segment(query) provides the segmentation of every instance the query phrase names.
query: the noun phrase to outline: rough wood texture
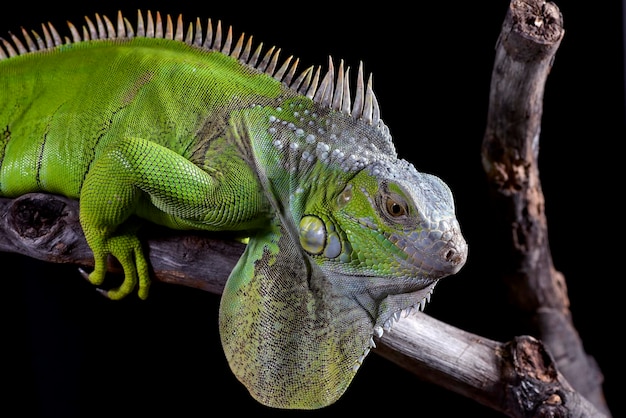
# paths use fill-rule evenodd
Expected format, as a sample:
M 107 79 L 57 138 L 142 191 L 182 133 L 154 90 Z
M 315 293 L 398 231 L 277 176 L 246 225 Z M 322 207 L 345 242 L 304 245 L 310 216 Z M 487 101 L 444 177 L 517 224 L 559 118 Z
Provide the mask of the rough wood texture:
M 22 254 L 36 259 L 56 263 L 69 263 L 89 267 L 93 267 L 93 255 L 85 240 L 78 218 L 78 201 L 55 195 L 33 193 L 24 195 L 13 200 L 0 197 L 0 251 Z M 244 249 L 244 243 L 213 238 L 206 234 L 191 232 L 181 234 L 164 228 L 152 226 L 143 230 L 142 235 L 156 280 L 167 283 L 178 284 L 211 292 L 221 294 L 225 281 Z M 120 272 L 120 268 L 114 259 L 110 259 L 109 271 Z
M 590 417 L 609 416 L 600 388 L 601 374 L 592 359 L 586 356 L 570 317 L 565 279 L 553 267 L 548 242 L 543 197 L 537 169 L 538 148 L 544 85 L 563 34 L 561 15 L 556 5 L 540 1 L 512 1 L 498 42 L 492 78 L 489 115 L 483 145 L 483 166 L 493 186 L 494 204 L 502 209 L 506 244 L 511 248 L 506 275 L 511 291 L 511 299 L 533 320 L 541 340 L 522 335 L 506 343 L 496 342 L 451 326 L 421 313 L 404 318 L 382 337 L 375 352 L 411 371 L 422 379 L 461 394 L 512 417 L 549 416 Z M 76 202 L 58 196 L 31 194 L 13 200 L 0 198 L 0 251 L 22 254 L 45 261 L 91 266 L 93 262 L 78 222 Z M 243 250 L 243 244 L 194 233 L 177 234 L 158 228 L 150 228 L 143 236 L 156 280 L 221 293 L 226 278 Z M 110 268 L 117 270 L 113 259 Z
M 391 332 L 383 335 L 380 345 L 375 352 L 405 368 L 424 380 L 468 397 L 512 417 L 599 417 L 604 415 L 597 411 L 591 403 L 573 389 L 557 369 L 556 364 L 541 341 L 529 336 L 520 336 L 507 343 L 496 342 L 451 326 L 422 313 L 417 313 L 396 323 Z
M 606 411 L 601 385 L 603 377 L 594 360 L 585 353 L 582 343 L 572 322 L 565 278 L 553 266 L 549 244 L 544 202 L 538 167 L 539 141 L 545 83 L 564 33 L 562 16 L 556 5 L 540 1 L 512 1 L 497 44 L 491 85 L 487 124 L 482 147 L 483 166 L 493 190 L 492 202 L 497 212 L 503 214 L 500 230 L 509 232 L 501 237 L 503 244 L 511 250 L 506 254 L 508 270 L 503 272 L 509 291 L 509 298 L 528 318 L 539 337 L 557 360 L 558 368 L 576 389 L 602 410 Z

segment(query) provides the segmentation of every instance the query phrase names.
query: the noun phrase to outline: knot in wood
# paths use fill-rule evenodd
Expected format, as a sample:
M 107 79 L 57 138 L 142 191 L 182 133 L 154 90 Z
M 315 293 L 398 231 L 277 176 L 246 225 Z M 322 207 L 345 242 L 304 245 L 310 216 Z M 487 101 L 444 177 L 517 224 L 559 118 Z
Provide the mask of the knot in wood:
M 62 215 L 66 206 L 64 202 L 60 200 L 35 194 L 27 194 L 15 200 L 10 210 L 10 225 L 21 237 L 33 240 L 49 234 L 58 224 L 59 219 Z

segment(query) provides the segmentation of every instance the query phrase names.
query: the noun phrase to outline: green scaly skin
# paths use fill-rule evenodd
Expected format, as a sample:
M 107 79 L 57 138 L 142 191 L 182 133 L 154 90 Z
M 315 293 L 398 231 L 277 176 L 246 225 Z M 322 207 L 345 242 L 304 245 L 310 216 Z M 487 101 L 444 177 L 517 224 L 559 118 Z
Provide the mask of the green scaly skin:
M 99 287 L 105 281 L 107 256 L 112 255 L 121 262 L 125 277 L 121 287 L 103 292 L 111 299 L 120 299 L 135 291 L 145 300 L 150 284 L 149 269 L 136 234 L 141 219 L 177 229 L 236 231 L 249 239 L 245 252 L 230 275 L 222 297 L 219 320 L 222 343 L 232 371 L 258 401 L 276 408 L 315 409 L 334 403 L 347 388 L 375 341 L 406 309 L 423 308 L 438 280 L 458 271 L 466 261 L 467 247 L 456 222 L 452 193 L 442 181 L 398 159 L 387 128 L 379 117 L 378 106 L 370 84 L 364 85 L 360 66 L 353 102 L 346 72 L 341 64 L 336 79 L 332 62 L 322 80 L 309 68 L 298 79 L 290 59 L 279 65 L 273 48 L 261 57 L 246 48 L 243 38 L 233 46 L 230 30 L 223 44 L 221 30 L 204 34 L 199 22 L 193 27 L 196 38 L 185 38 L 169 23 L 163 30 L 159 13 L 156 19 L 140 13 L 136 29 L 120 16 L 116 27 L 105 17 L 86 21 L 91 40 L 84 40 L 70 23 L 74 41 L 62 43 L 51 25 L 42 36 L 34 34 L 1 42 L 0 55 L 0 196 L 14 197 L 31 192 L 51 192 L 79 199 L 81 224 L 96 261 L 88 280 Z

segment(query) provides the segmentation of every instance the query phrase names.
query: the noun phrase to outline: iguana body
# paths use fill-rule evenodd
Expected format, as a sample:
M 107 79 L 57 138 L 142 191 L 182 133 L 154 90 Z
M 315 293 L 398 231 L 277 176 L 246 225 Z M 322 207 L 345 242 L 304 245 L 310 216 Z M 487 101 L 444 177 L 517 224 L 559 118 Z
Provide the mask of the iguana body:
M 88 279 L 97 286 L 104 282 L 108 255 L 118 258 L 126 274 L 122 286 L 105 293 L 112 299 L 122 298 L 137 288 L 140 298 L 147 297 L 150 280 L 147 265 L 136 233 L 138 217 L 173 228 L 239 232 L 250 241 L 228 280 L 220 304 L 220 335 L 230 367 L 257 400 L 272 407 L 310 409 L 332 404 L 344 392 L 374 342 L 403 310 L 424 306 L 438 279 L 457 272 L 465 262 L 467 249 L 454 214 L 453 198 L 445 183 L 433 176 L 417 172 L 413 166 L 397 157 L 388 129 L 380 118 L 376 99 L 360 68 L 354 99 L 348 86 L 349 72 L 340 65 L 336 79 L 331 61 L 325 76 L 309 68 L 296 77 L 296 62 L 278 63 L 278 51 L 252 52 L 250 38 L 233 41 L 230 29 L 223 40 L 220 25 L 203 33 L 199 20 L 184 36 L 180 17 L 175 30 L 169 17 L 164 31 L 160 16 L 140 15 L 135 29 L 120 15 L 116 27 L 107 19 L 96 15 L 96 26 L 89 19 L 82 35 L 70 24 L 73 40 L 62 41 L 51 25 L 43 26 L 43 38 L 34 32 L 2 42 L 0 72 L 0 195 L 12 197 L 35 191 L 63 194 L 80 200 L 81 223 L 95 258 L 95 267 Z

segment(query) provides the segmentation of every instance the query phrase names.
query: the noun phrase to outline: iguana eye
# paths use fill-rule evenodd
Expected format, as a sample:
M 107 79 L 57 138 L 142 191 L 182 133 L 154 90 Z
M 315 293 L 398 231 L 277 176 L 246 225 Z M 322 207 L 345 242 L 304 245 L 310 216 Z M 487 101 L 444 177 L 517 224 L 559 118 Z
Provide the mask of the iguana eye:
M 407 211 L 405 207 L 406 203 L 402 201 L 399 201 L 390 196 L 387 196 L 385 204 L 387 212 L 390 216 L 395 218 L 407 215 Z
M 391 190 L 388 184 L 384 184 L 376 198 L 376 201 L 382 220 L 395 227 L 399 227 L 403 229 L 410 229 L 415 227 L 418 221 L 417 213 L 415 208 L 405 196 L 404 194 Z

